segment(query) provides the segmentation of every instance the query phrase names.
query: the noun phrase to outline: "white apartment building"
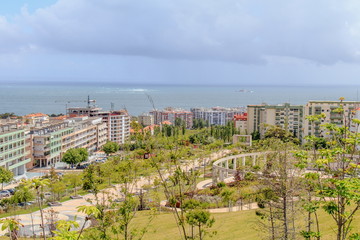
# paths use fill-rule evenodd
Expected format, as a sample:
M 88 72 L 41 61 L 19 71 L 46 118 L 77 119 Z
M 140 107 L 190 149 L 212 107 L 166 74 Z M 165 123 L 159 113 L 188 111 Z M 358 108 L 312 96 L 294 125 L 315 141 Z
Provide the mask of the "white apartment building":
M 126 110 L 108 111 L 101 111 L 101 109 L 93 106 L 86 107 L 82 107 L 68 108 L 66 113 L 71 117 L 84 116 L 95 117 L 101 117 L 103 123 L 106 123 L 107 127 L 107 132 L 108 132 L 107 136 L 109 141 L 116 142 L 120 144 L 124 144 L 129 138 L 130 134 L 130 116 Z
M 291 105 L 288 103 L 277 105 L 269 105 L 265 104 L 257 105 L 247 105 L 247 121 L 248 133 L 259 132 L 261 137 L 264 136 L 266 129 L 266 125 L 273 125 L 278 126 L 291 132 L 300 139 L 302 138 L 302 126 L 304 114 L 304 107 L 300 105 Z
M 246 109 L 242 108 L 230 108 L 218 107 L 215 107 L 211 108 L 191 108 L 190 110 L 193 114 L 193 118 L 196 119 L 202 119 L 207 122 L 211 125 L 226 125 L 227 123 L 228 122 L 233 120 L 234 115 L 240 115 L 244 113 Z
M 28 142 L 26 141 L 25 130 L 21 127 L 16 124 L 8 123 L 10 124 L 0 124 L 0 166 L 12 171 L 15 177 L 20 176 L 26 173 L 26 164 L 32 160 L 28 157 L 27 146 Z
M 321 124 L 327 123 L 331 123 L 339 125 L 343 125 L 345 122 L 350 123 L 353 116 L 354 118 L 355 110 L 360 106 L 360 102 L 356 101 L 319 101 L 311 100 L 306 104 L 305 109 L 304 115 L 306 116 L 311 115 L 315 115 L 324 114 L 325 118 L 322 118 L 320 121 L 312 123 L 306 119 L 304 119 L 304 136 L 311 135 L 320 136 L 325 137 L 326 135 L 321 128 Z M 343 106 L 344 114 L 335 112 L 333 111 L 338 108 L 341 104 Z

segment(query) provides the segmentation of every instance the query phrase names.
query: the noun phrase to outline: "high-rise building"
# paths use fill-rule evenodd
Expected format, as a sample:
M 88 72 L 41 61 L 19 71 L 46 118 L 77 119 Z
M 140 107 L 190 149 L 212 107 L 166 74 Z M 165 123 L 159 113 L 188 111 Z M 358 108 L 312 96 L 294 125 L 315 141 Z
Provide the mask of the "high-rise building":
M 318 115 L 323 114 L 324 118 L 321 118 L 321 120 L 315 122 L 311 122 L 305 118 L 304 123 L 304 136 L 310 135 L 314 135 L 320 137 L 326 137 L 325 132 L 321 129 L 321 124 L 328 123 L 332 123 L 340 126 L 346 123 L 350 123 L 351 119 L 354 115 L 356 109 L 360 106 L 360 102 L 356 101 L 319 101 L 311 100 L 306 104 L 305 109 L 304 116 L 314 115 Z M 342 113 L 335 111 L 341 105 L 343 106 L 344 112 Z
M 32 160 L 28 157 L 27 146 L 28 142 L 26 141 L 25 130 L 21 127 L 19 127 L 17 123 L 11 123 L 7 124 L 0 125 L 0 166 L 12 171 L 15 177 L 22 175 L 26 173 L 26 164 Z
M 154 124 L 154 116 L 150 114 L 145 114 L 147 113 L 140 115 L 138 117 L 138 122 L 144 126 L 149 126 Z
M 226 125 L 228 121 L 232 121 L 235 115 L 240 115 L 244 113 L 245 112 L 245 108 L 230 108 L 218 107 L 214 107 L 212 108 L 192 108 L 190 109 L 193 114 L 193 118 L 196 119 L 202 119 L 207 122 L 208 122 L 209 125 Z
M 181 119 L 185 124 L 187 129 L 188 128 L 192 128 L 193 122 L 193 113 L 182 109 L 178 109 L 169 107 L 162 110 L 154 110 L 149 113 L 154 117 L 154 123 L 156 124 L 160 124 L 167 121 L 171 123 L 171 124 L 175 124 L 175 119 Z
M 264 136 L 266 129 L 266 125 L 273 125 L 278 126 L 292 133 L 300 139 L 303 137 L 302 130 L 304 107 L 300 105 L 291 105 L 288 103 L 278 105 L 269 105 L 265 104 L 257 105 L 247 105 L 247 114 L 248 118 L 247 123 L 248 133 L 259 132 L 260 136 Z
M 126 110 L 108 111 L 102 111 L 102 109 L 97 107 L 88 105 L 87 107 L 76 107 L 67 109 L 67 114 L 71 117 L 83 116 L 96 117 L 101 117 L 103 122 L 107 125 L 108 136 L 108 140 L 111 141 L 116 142 L 120 144 L 124 144 L 129 138 L 130 134 L 130 116 Z

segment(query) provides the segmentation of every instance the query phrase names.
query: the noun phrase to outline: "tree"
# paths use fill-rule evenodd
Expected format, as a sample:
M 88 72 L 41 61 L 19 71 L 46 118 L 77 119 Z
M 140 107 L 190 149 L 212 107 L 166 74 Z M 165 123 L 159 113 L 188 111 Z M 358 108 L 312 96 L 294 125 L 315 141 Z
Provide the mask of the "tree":
M 20 186 L 13 196 L 14 202 L 19 203 L 25 203 L 25 209 L 27 208 L 27 204 L 26 203 L 34 199 L 34 195 L 32 191 L 30 191 L 29 187 L 24 185 L 20 185 Z
M 76 231 L 71 231 L 71 229 L 80 227 L 79 226 L 79 223 L 75 221 L 67 220 L 60 220 L 55 223 L 56 225 L 56 230 L 52 232 L 57 236 L 52 237 L 51 240 L 80 240 L 84 238 Z
M 76 164 L 80 163 L 87 160 L 88 156 L 88 154 L 87 149 L 83 148 L 78 148 L 76 149 L 70 149 L 66 151 L 62 158 L 62 161 L 66 163 L 71 165 L 72 167 Z
M 82 181 L 81 176 L 80 174 L 74 173 L 68 173 L 70 174 L 65 174 L 63 178 L 64 182 L 68 185 L 69 185 L 72 190 L 74 190 L 75 197 L 77 194 L 77 187 L 81 186 Z
M 299 211 L 298 202 L 296 199 L 297 195 L 297 191 L 300 187 L 300 182 L 298 176 L 301 176 L 302 170 L 295 167 L 295 161 L 290 150 L 294 150 L 294 144 L 290 142 L 283 142 L 279 139 L 275 138 L 272 147 L 275 151 L 267 155 L 266 169 L 267 173 L 264 177 L 262 181 L 263 190 L 260 191 L 263 197 L 258 197 L 258 206 L 264 209 L 256 212 L 261 218 L 261 225 L 266 228 L 271 230 L 269 232 L 271 240 L 282 239 L 286 240 L 295 238 L 297 231 L 297 226 L 295 223 L 296 216 Z
M 42 229 L 43 233 L 43 239 L 46 240 L 45 228 L 44 221 L 44 217 L 42 205 L 42 197 L 43 189 L 44 187 L 49 185 L 50 183 L 51 182 L 47 179 L 33 178 L 35 179 L 27 180 L 29 181 L 24 181 L 25 186 L 27 186 L 30 188 L 34 189 L 36 192 L 38 203 L 39 208 L 41 217 L 41 224 L 40 228 Z
M 206 233 L 206 228 L 211 228 L 215 220 L 213 217 L 211 219 L 210 213 L 207 211 L 200 209 L 194 209 L 196 210 L 192 210 L 187 213 L 186 214 L 186 221 L 189 225 L 198 227 L 199 240 L 205 239 L 204 238 Z M 193 234 L 190 239 L 195 239 Z
M 2 184 L 2 190 L 3 188 L 4 183 L 10 183 L 8 182 L 12 181 L 13 177 L 13 172 L 10 170 L 5 169 L 4 167 L 0 167 L 0 181 Z
M 308 156 L 304 154 L 301 158 L 301 164 L 313 168 L 321 169 L 327 175 L 326 178 L 319 178 L 319 184 L 317 184 L 314 190 L 316 197 L 320 199 L 320 206 L 329 214 L 336 224 L 336 240 L 346 240 L 351 231 L 352 225 L 355 215 L 360 208 L 360 181 L 357 175 L 359 171 L 358 146 L 360 143 L 360 134 L 357 130 L 353 132 L 349 131 L 351 122 L 355 125 L 355 129 L 359 129 L 360 119 L 352 119 L 351 112 L 345 113 L 341 97 L 338 107 L 331 112 L 335 114 L 339 120 L 337 124 L 333 123 L 327 123 L 322 125 L 322 134 L 326 135 L 327 144 L 325 149 L 320 149 L 316 152 L 316 141 L 310 138 L 308 139 L 313 145 L 314 150 L 313 154 Z M 318 126 L 323 115 L 317 115 L 306 118 L 311 122 L 313 126 Z
M 5 218 L 0 220 L 0 224 L 2 224 L 1 230 L 3 231 L 6 229 L 8 229 L 9 233 L 9 239 L 12 240 L 17 240 L 18 238 L 18 236 L 19 226 L 23 226 L 19 221 L 14 218 Z
M 299 139 L 298 139 L 290 132 L 278 126 L 270 125 L 267 129 L 264 135 L 265 138 L 276 138 L 281 140 L 284 142 L 293 142 L 298 144 L 299 143 Z
M 110 155 L 111 153 L 115 153 L 120 150 L 120 145 L 118 143 L 109 141 L 107 143 L 103 145 L 102 150 L 108 155 Z

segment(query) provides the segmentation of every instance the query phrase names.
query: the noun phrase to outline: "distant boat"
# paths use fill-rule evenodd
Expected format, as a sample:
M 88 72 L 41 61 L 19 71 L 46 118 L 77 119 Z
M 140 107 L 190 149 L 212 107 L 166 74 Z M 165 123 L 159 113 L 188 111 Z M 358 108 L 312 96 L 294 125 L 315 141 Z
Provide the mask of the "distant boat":
M 245 93 L 252 93 L 255 91 L 245 89 L 241 89 L 239 90 L 238 91 L 238 92 Z

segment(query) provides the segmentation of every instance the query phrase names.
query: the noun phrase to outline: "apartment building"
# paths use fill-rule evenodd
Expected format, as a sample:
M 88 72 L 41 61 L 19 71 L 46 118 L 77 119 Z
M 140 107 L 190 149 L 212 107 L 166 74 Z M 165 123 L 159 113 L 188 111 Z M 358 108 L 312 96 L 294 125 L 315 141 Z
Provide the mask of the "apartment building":
M 34 160 L 33 165 L 39 167 L 44 167 L 48 166 L 53 165 L 57 162 L 61 161 L 62 142 L 63 138 L 73 132 L 73 128 L 69 126 L 69 122 L 60 122 L 60 123 L 48 125 L 49 126 L 44 126 L 31 128 L 30 133 L 32 135 L 33 147 L 33 156 Z
M 72 128 L 72 132 L 69 134 L 62 137 L 62 141 L 61 156 L 68 150 L 72 148 L 86 148 L 90 154 L 100 149 L 106 143 L 107 139 L 107 128 L 106 123 L 102 123 L 102 118 L 96 117 L 90 118 L 85 116 L 83 117 L 71 118 L 65 121 L 69 123 L 68 126 Z
M 247 113 L 245 113 L 238 115 L 234 115 L 233 120 L 235 128 L 242 134 L 247 134 Z
M 61 160 L 64 153 L 71 148 L 86 148 L 89 153 L 99 150 L 106 143 L 108 131 L 107 130 L 107 124 L 103 122 L 101 117 L 96 117 L 90 118 L 86 116 L 81 117 L 71 118 L 63 121 L 52 122 L 47 125 L 31 128 L 30 133 L 32 139 L 33 153 L 33 166 L 41 167 L 53 165 Z
M 304 136 L 311 135 L 326 137 L 325 132 L 321 128 L 321 124 L 328 123 L 332 123 L 338 125 L 344 125 L 345 121 L 349 124 L 353 116 L 354 118 L 355 110 L 360 106 L 360 102 L 356 101 L 321 101 L 311 100 L 306 104 L 305 109 L 304 116 L 313 115 L 317 115 L 322 114 L 326 116 L 319 121 L 312 123 L 306 119 L 304 119 Z M 340 103 L 343 107 L 345 113 L 340 113 L 333 111 L 340 106 Z
M 9 123 L 0 125 L 0 166 L 1 166 L 12 171 L 15 177 L 20 176 L 26 173 L 26 164 L 32 160 L 28 158 L 27 145 L 25 134 L 25 130 L 16 123 Z
M 227 123 L 228 122 L 233 120 L 234 115 L 240 115 L 244 113 L 245 112 L 245 108 L 230 108 L 218 107 L 215 107 L 211 108 L 191 108 L 190 110 L 193 114 L 193 118 L 196 119 L 202 119 L 206 121 L 211 125 L 226 125 Z
M 99 112 L 96 116 L 102 117 L 102 121 L 107 124 L 108 139 L 111 141 L 116 142 L 120 144 L 124 144 L 129 138 L 130 134 L 130 117 L 127 112 L 126 110 L 117 110 L 119 111 L 103 112 Z
M 138 121 L 141 125 L 145 127 L 145 126 L 149 126 L 154 124 L 154 116 L 150 114 L 145 114 L 147 113 L 140 115 L 138 117 Z
M 23 116 L 23 120 L 26 124 L 35 125 L 41 123 L 48 123 L 49 121 L 49 116 L 47 114 L 39 113 L 32 113 L 34 114 L 30 114 Z
M 167 121 L 174 125 L 175 124 L 175 120 L 178 118 L 185 122 L 186 128 L 192 128 L 193 124 L 193 113 L 182 109 L 178 109 L 169 107 L 162 110 L 154 110 L 150 112 L 154 119 L 154 123 L 156 124 L 160 124 L 166 121 Z
M 247 105 L 247 129 L 249 134 L 256 132 L 256 131 L 260 133 L 260 136 L 264 136 L 266 129 L 266 125 L 273 125 L 278 126 L 291 132 L 300 139 L 303 137 L 302 127 L 303 123 L 304 111 L 304 107 L 301 105 L 292 105 L 288 103 L 286 103 L 279 105 L 269 105 L 265 104 L 257 105 Z
M 101 117 L 103 123 L 106 123 L 107 129 L 107 136 L 108 140 L 119 143 L 119 144 L 123 144 L 129 139 L 130 133 L 130 116 L 126 110 L 108 111 L 102 111 L 102 109 L 97 107 L 88 105 L 87 107 L 83 107 L 67 108 L 67 114 L 71 117 L 87 116 L 92 117 Z

